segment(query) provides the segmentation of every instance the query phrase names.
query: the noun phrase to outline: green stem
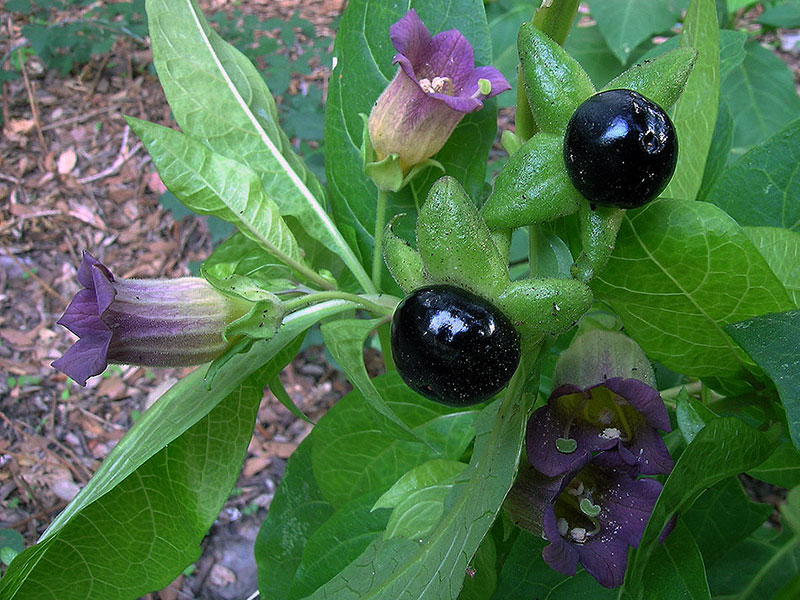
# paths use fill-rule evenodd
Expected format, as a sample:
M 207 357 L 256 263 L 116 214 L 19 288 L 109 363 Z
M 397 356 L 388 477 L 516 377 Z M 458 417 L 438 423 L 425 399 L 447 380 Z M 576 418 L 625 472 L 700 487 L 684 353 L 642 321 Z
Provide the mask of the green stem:
M 552 0 L 549 5 L 545 6 L 545 2 L 536 10 L 533 19 L 533 23 L 537 28 L 545 33 L 558 44 L 563 46 L 573 21 L 579 5 L 579 0 Z
M 383 265 L 383 257 L 382 246 L 386 215 L 386 208 L 389 192 L 383 190 L 379 190 L 377 202 L 374 235 L 374 243 L 372 273 L 372 283 L 379 292 L 381 288 L 381 277 Z
M 283 307 L 287 314 L 313 304 L 332 299 L 338 299 L 350 301 L 365 309 L 382 316 L 390 316 L 393 312 L 392 307 L 376 303 L 361 296 L 355 294 L 339 291 L 327 291 L 309 294 L 283 302 Z
M 391 345 L 391 326 L 389 322 L 379 327 L 377 331 L 385 366 L 387 372 L 396 370 L 392 356 Z

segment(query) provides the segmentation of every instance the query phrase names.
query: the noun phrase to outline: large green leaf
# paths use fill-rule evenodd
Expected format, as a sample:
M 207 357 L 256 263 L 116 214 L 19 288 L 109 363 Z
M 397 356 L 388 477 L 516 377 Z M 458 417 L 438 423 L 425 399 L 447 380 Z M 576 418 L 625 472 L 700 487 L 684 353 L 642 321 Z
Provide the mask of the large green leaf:
M 763 524 L 772 510 L 771 505 L 752 502 L 747 495 L 736 477 L 730 477 L 713 486 L 702 494 L 695 502 L 691 508 L 682 515 L 682 519 L 692 532 L 702 554 L 704 562 L 709 565 L 720 559 L 731 547 L 745 539 Z
M 259 590 L 262 600 L 287 600 L 292 582 L 303 557 L 303 552 L 308 540 L 335 512 L 335 508 L 324 498 L 314 478 L 311 463 L 311 448 L 314 438 L 313 430 L 289 458 L 285 473 L 272 501 L 269 510 L 256 539 L 254 553 L 258 569 Z
M 731 156 L 731 148 L 733 140 L 733 119 L 728 106 L 724 99 L 721 98 L 714 131 L 706 160 L 702 183 L 697 194 L 697 200 L 706 200 L 708 194 L 720 178 Z
M 758 465 L 769 455 L 771 448 L 764 435 L 736 418 L 727 417 L 714 420 L 701 430 L 678 459 L 674 468 L 667 480 L 652 512 L 638 549 L 630 555 L 624 586 L 624 598 L 642 598 L 647 582 L 645 575 L 650 568 L 649 563 L 655 555 L 659 536 L 671 517 L 677 512 L 686 510 L 702 491 L 720 481 Z
M 389 39 L 389 27 L 413 7 L 433 33 L 456 27 L 474 46 L 476 65 L 491 64 L 491 44 L 482 1 L 472 0 L 451 4 L 406 1 L 391 4 L 378 0 L 354 0 L 349 2 L 338 31 L 335 48 L 338 60 L 330 81 L 325 117 L 326 171 L 333 208 L 338 224 L 347 226 L 355 232 L 362 257 L 371 264 L 377 193 L 374 184 L 364 175 L 360 153 L 363 129 L 360 113 L 369 114 L 374 103 L 398 68 L 392 61 L 395 51 Z M 474 200 L 483 190 L 488 152 L 496 133 L 496 102 L 489 99 L 481 111 L 467 115 L 435 158 L 445 167 L 445 172 L 459 180 Z M 389 198 L 387 216 L 408 212 L 410 217 L 399 222 L 394 232 L 408 240 L 413 240 L 414 218 L 432 183 L 442 172 L 432 168 L 428 175 L 415 179 L 409 187 Z
M 744 231 L 748 237 L 759 250 L 766 260 L 793 300 L 796 307 L 800 307 L 800 233 L 777 227 L 743 227 Z
M 366 340 L 372 331 L 386 322 L 384 318 L 370 320 L 352 319 L 334 320 L 321 325 L 321 331 L 327 348 L 333 357 L 346 373 L 350 382 L 361 392 L 370 407 L 378 413 L 396 425 L 391 434 L 412 441 L 420 439 L 414 433 L 390 408 L 371 380 L 365 366 L 363 353 Z
M 797 94 L 791 72 L 775 54 L 754 40 L 745 45 L 746 56 L 743 62 L 730 73 L 721 86 L 721 93 L 728 103 L 735 121 L 733 151 L 741 155 L 751 147 L 769 138 L 800 114 L 800 99 Z
M 300 276 L 318 285 L 327 284 L 325 280 L 313 272 L 304 261 L 303 254 L 291 232 L 281 217 L 278 205 L 266 194 L 256 173 L 248 167 L 214 152 L 206 146 L 179 132 L 153 123 L 129 118 L 129 123 L 147 149 L 164 183 L 181 202 L 199 214 L 209 214 L 235 224 L 243 234 L 280 261 L 289 266 Z
M 288 139 L 279 127 L 275 102 L 259 72 L 239 51 L 225 42 L 210 28 L 194 0 L 147 0 L 146 5 L 155 66 L 175 119 L 185 133 L 207 145 L 217 153 L 245 164 L 258 173 L 266 195 L 279 206 L 282 214 L 299 217 L 297 222 L 314 238 L 338 255 L 368 292 L 372 290 L 370 279 L 326 211 L 324 193 L 319 183 L 291 149 Z
M 596 21 L 600 32 L 605 39 L 609 47 L 621 63 L 626 63 L 629 55 L 641 42 L 656 34 L 668 32 L 676 22 L 675 16 L 671 10 L 669 0 L 588 0 L 591 15 Z
M 628 334 L 635 338 L 651 359 L 657 360 L 674 371 L 697 377 L 716 377 L 731 380 L 741 377 L 750 361 L 722 329 L 724 325 L 750 317 L 791 308 L 791 302 L 785 290 L 761 255 L 734 221 L 720 209 L 708 203 L 678 200 L 660 200 L 627 214 L 621 226 L 616 248 L 607 268 L 592 285 L 596 297 L 610 305 L 622 318 Z
M 743 226 L 768 226 L 781 227 L 800 232 L 800 145 L 797 141 L 800 137 L 800 118 L 797 118 L 769 139 L 752 149 L 726 169 L 706 197 L 707 201 L 721 207 Z
M 581 567 L 573 577 L 563 575 L 550 568 L 544 561 L 541 555 L 542 550 L 548 543 L 539 536 L 535 536 L 525 531 L 521 531 L 504 562 L 492 600 L 540 600 L 546 598 L 550 600 L 611 600 L 618 597 L 618 590 L 604 588 Z
M 672 600 L 676 598 L 684 598 L 692 600 L 710 600 L 711 596 L 708 585 L 702 556 L 695 540 L 694 532 L 679 519 L 666 541 L 655 549 L 648 565 L 644 583 L 644 597 L 650 600 Z
M 403 431 L 386 417 L 373 410 L 357 390 L 338 403 L 321 419 L 314 432 L 313 467 L 318 484 L 327 499 L 338 507 L 368 492 L 386 490 L 411 468 L 434 458 L 458 459 L 474 435 L 473 422 L 477 413 L 473 410 L 457 412 L 452 409 L 422 398 L 407 387 L 395 372 L 372 380 L 377 393 L 386 400 L 387 406 L 422 440 L 410 440 L 401 435 Z
M 683 93 L 673 109 L 672 114 L 678 137 L 679 147 L 678 159 L 675 174 L 662 195 L 667 197 L 691 200 L 695 199 L 702 183 L 705 164 L 716 122 L 718 107 L 720 72 L 719 30 L 715 5 L 708 0 L 692 0 L 686 15 L 680 41 L 681 47 L 692 47 L 697 50 L 698 56 Z
M 0 598 L 14 598 L 103 600 L 129 598 L 166 585 L 199 555 L 199 542 L 216 516 L 234 482 L 252 432 L 254 416 L 266 381 L 274 370 L 273 359 L 285 363 L 292 358 L 281 351 L 318 320 L 353 308 L 353 304 L 337 299 L 289 315 L 277 335 L 268 341 L 256 342 L 248 353 L 235 356 L 218 371 L 210 391 L 204 378 L 205 368 L 198 368 L 159 399 L 114 448 L 89 483 L 53 522 L 37 544 L 20 554 L 0 583 Z
M 380 538 L 373 542 L 361 556 L 309 598 L 345 600 L 452 600 L 458 596 L 467 566 L 494 520 L 513 481 L 521 449 L 530 402 L 527 395 L 522 396 L 520 371 L 517 372 L 503 401 L 494 402 L 482 411 L 476 424 L 477 435 L 470 465 L 457 479 L 456 484 L 446 502 L 443 518 L 426 538 L 413 541 L 398 537 L 387 540 Z
M 796 447 L 800 450 L 800 309 L 774 314 L 769 314 L 728 325 L 725 329 L 748 354 L 769 376 L 777 388 L 786 414 L 790 435 Z
M 590 77 L 596 88 L 600 89 L 609 81 L 621 73 L 624 67 L 607 45 L 596 24 L 590 26 L 585 24 L 575 23 L 571 29 L 564 45 L 565 49 L 578 61 Z
M 751 476 L 775 485 L 789 489 L 800 485 L 800 452 L 791 443 L 787 442 L 778 446 L 769 458 L 760 465 L 748 472 Z

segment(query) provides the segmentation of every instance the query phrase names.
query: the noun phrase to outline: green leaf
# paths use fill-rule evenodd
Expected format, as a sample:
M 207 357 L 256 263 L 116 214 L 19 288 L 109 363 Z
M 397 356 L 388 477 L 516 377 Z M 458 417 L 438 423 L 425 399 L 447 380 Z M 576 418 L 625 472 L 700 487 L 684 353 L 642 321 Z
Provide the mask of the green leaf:
M 20 533 L 13 529 L 7 528 L 0 528 L 0 562 L 9 565 L 17 555 L 23 551 L 25 546 L 24 539 Z
M 620 62 L 624 64 L 632 51 L 641 42 L 656 34 L 668 32 L 677 21 L 666 0 L 588 0 L 590 11 L 609 47 Z
M 440 600 L 455 599 L 459 593 L 467 565 L 491 526 L 513 481 L 523 440 L 530 400 L 520 400 L 523 378 L 520 370 L 511 384 L 504 400 L 493 403 L 481 412 L 476 425 L 477 435 L 470 465 L 459 477 L 446 503 L 443 517 L 430 534 L 420 542 L 397 537 L 387 540 L 380 538 L 371 544 L 361 556 L 309 598 L 345 600 L 397 600 L 404 598 L 419 600 Z
M 697 200 L 706 200 L 710 190 L 714 187 L 721 176 L 731 156 L 731 148 L 733 140 L 733 119 L 728 106 L 724 99 L 721 99 L 714 131 L 706 160 L 702 183 L 697 195 Z
M 797 142 L 800 131 L 800 118 L 793 121 L 772 137 L 750 151 L 727 168 L 707 195 L 707 201 L 720 206 L 743 226 L 768 226 L 781 227 L 800 232 L 800 179 L 798 175 L 800 168 L 800 146 Z
M 200 273 L 215 287 L 225 293 L 233 292 L 232 288 L 240 278 L 244 278 L 263 289 L 275 292 L 295 288 L 297 283 L 291 280 L 291 270 L 285 265 L 278 262 L 265 250 L 254 241 L 238 231 L 232 236 L 214 249 L 211 255 L 201 264 Z
M 701 403 L 695 399 L 689 396 L 685 388 L 682 388 L 676 399 L 676 417 L 679 429 L 684 439 L 687 443 L 691 443 L 698 432 L 704 428 L 707 423 L 718 417 L 716 414 Z
M 783 443 L 777 447 L 770 457 L 760 465 L 748 472 L 752 477 L 785 488 L 790 489 L 800 484 L 800 452 L 790 443 Z
M 320 327 L 326 347 L 336 361 L 343 369 L 351 382 L 361 393 L 369 406 L 396 426 L 391 431 L 391 435 L 418 442 L 420 438 L 389 408 L 386 402 L 371 380 L 364 364 L 363 349 L 367 338 L 372 331 L 387 321 L 383 318 L 369 320 L 350 319 L 330 321 Z
M 744 227 L 743 230 L 764 257 L 793 300 L 796 307 L 800 307 L 800 233 L 777 227 Z
M 302 598 L 311 593 L 336 575 L 363 552 L 372 541 L 379 536 L 387 526 L 389 510 L 369 511 L 377 496 L 377 492 L 372 492 L 354 499 L 343 506 L 309 536 L 288 597 L 291 600 Z
M 540 600 L 546 598 L 550 600 L 611 600 L 618 597 L 618 590 L 604 588 L 580 566 L 574 576 L 566 576 L 551 569 L 542 559 L 541 552 L 548 543 L 539 536 L 535 536 L 525 531 L 520 531 L 503 565 L 492 600 Z
M 719 30 L 715 5 L 707 0 L 692 0 L 686 15 L 680 42 L 681 47 L 694 47 L 699 54 L 681 97 L 672 110 L 672 118 L 676 128 L 679 146 L 678 158 L 675 174 L 663 193 L 665 197 L 679 198 L 692 200 L 696 198 L 702 182 L 704 169 L 716 122 L 719 99 L 720 69 Z
M 626 572 L 624 592 L 626 598 L 641 598 L 645 583 L 644 576 L 658 543 L 660 533 L 671 517 L 677 512 L 685 510 L 702 491 L 719 481 L 760 464 L 770 454 L 770 446 L 762 434 L 736 418 L 727 417 L 715 420 L 702 429 L 678 459 L 655 505 L 638 549 L 630 555 L 628 568 Z
M 597 25 L 588 26 L 577 22 L 571 29 L 563 47 L 577 60 L 588 74 L 597 89 L 601 88 L 609 81 L 621 73 L 624 67 L 607 45 Z
M 305 263 L 302 252 L 293 235 L 281 217 L 278 205 L 266 194 L 256 173 L 247 166 L 211 151 L 208 147 L 178 131 L 129 117 L 128 122 L 146 147 L 165 185 L 185 205 L 199 214 L 210 214 L 235 224 L 242 233 L 270 254 L 293 269 L 298 275 L 318 285 L 329 288 L 329 283 L 311 270 Z
M 648 564 L 644 582 L 644 597 L 650 600 L 672 600 L 676 598 L 685 598 L 695 600 L 710 600 L 711 596 L 706 577 L 704 563 L 691 529 L 679 519 L 674 529 L 664 543 L 657 546 Z
M 772 511 L 771 505 L 751 502 L 737 477 L 729 477 L 718 483 L 703 493 L 694 503 L 691 508 L 682 515 L 682 520 L 693 534 L 702 554 L 704 562 L 708 565 L 715 563 L 732 547 L 748 537 L 763 524 Z
M 487 535 L 481 543 L 475 555 L 467 568 L 467 573 L 462 590 L 458 596 L 458 600 L 490 600 L 495 589 L 497 581 L 497 573 L 496 569 L 497 557 L 496 547 L 492 535 Z
M 763 13 L 758 17 L 757 22 L 769 26 L 779 28 L 795 28 L 800 26 L 800 1 L 796 0 L 787 0 L 775 5 L 766 7 Z
M 517 0 L 509 7 L 500 2 L 493 2 L 485 5 L 494 56 L 493 65 L 501 72 L 512 87 L 510 91 L 497 96 L 498 107 L 503 108 L 515 105 L 517 82 L 517 67 L 519 63 L 516 44 L 516 37 L 521 24 L 533 16 L 533 7 L 525 0 Z
M 728 103 L 735 122 L 733 151 L 738 154 L 742 154 L 753 146 L 769 138 L 800 114 L 800 100 L 795 89 L 792 74 L 781 59 L 755 41 L 746 43 L 746 56 L 743 62 L 730 73 L 721 86 L 721 93 Z
M 175 119 L 186 134 L 204 143 L 215 152 L 252 168 L 260 177 L 266 196 L 280 207 L 281 214 L 297 216 L 299 224 L 313 237 L 339 256 L 367 291 L 372 291 L 371 281 L 325 209 L 325 197 L 321 186 L 292 150 L 287 137 L 279 128 L 275 103 L 258 70 L 236 49 L 222 40 L 208 25 L 194 0 L 147 0 L 146 5 L 155 66 Z
M 382 398 L 386 398 L 389 408 L 425 442 L 399 438 L 394 432 L 403 432 L 385 417 L 370 408 L 361 392 L 354 391 L 336 404 L 319 422 L 314 431 L 313 466 L 318 485 L 328 499 L 337 507 L 370 491 L 385 491 L 410 469 L 433 458 L 458 459 L 474 436 L 473 422 L 477 413 L 473 411 L 456 412 L 452 409 L 425 399 L 411 391 L 395 372 L 374 379 L 373 384 Z
M 235 480 L 249 443 L 264 384 L 263 376 L 256 374 L 221 398 L 218 393 L 203 393 L 200 368 L 160 399 L 137 423 L 109 455 L 98 472 L 35 546 L 19 554 L 0 583 L 0 596 L 6 599 L 111 600 L 132 598 L 163 587 L 200 556 L 202 540 L 223 505 Z M 196 421 L 192 420 L 196 401 L 206 412 Z M 130 465 L 126 461 L 144 453 L 138 446 L 148 451 L 149 456 Z M 169 428 L 169 446 L 155 436 Z
M 427 535 L 439 520 L 444 509 L 444 502 L 454 484 L 454 478 L 466 468 L 467 464 L 452 460 L 434 459 L 412 469 L 401 477 L 395 484 L 380 497 L 372 509 L 393 508 L 385 533 L 387 539 L 397 536 L 413 539 L 419 539 Z
M 329 84 L 325 116 L 326 170 L 333 209 L 338 225 L 352 228 L 356 235 L 361 256 L 371 263 L 377 192 L 374 185 L 364 174 L 360 155 L 363 127 L 360 113 L 369 114 L 373 104 L 399 68 L 391 63 L 395 52 L 389 38 L 389 27 L 413 7 L 433 34 L 455 27 L 473 44 L 476 65 L 491 65 L 491 44 L 482 1 L 476 0 L 447 4 L 416 1 L 390 4 L 377 0 L 352 0 L 347 6 L 338 30 L 334 52 L 338 59 Z M 496 102 L 492 99 L 485 103 L 482 110 L 465 116 L 447 143 L 435 157 L 444 167 L 446 172 L 460 181 L 471 197 L 477 198 L 483 190 L 488 153 L 496 134 Z M 417 178 L 403 191 L 390 195 L 386 215 L 405 213 L 409 215 L 395 231 L 402 237 L 411 241 L 416 214 L 431 185 L 441 173 L 438 169 L 429 169 L 428 173 Z
M 776 314 L 769 314 L 729 325 L 724 328 L 733 338 L 768 375 L 777 388 L 786 414 L 790 434 L 796 448 L 800 449 L 800 309 Z
M 777 532 L 773 529 L 762 527 L 746 540 L 730 548 L 719 560 L 709 565 L 707 570 L 709 583 L 715 598 L 778 598 L 777 593 L 796 576 L 800 562 L 800 539 L 790 531 Z
M 736 223 L 721 210 L 708 203 L 678 200 L 658 200 L 638 210 L 628 212 L 621 226 L 616 248 L 605 271 L 592 284 L 596 297 L 610 305 L 622 318 L 627 332 L 640 344 L 649 357 L 678 372 L 697 377 L 716 377 L 733 380 L 743 375 L 750 361 L 722 329 L 725 324 L 768 312 L 786 310 L 791 304 L 786 292 L 765 261 Z
M 311 458 L 311 448 L 316 434 L 313 430 L 289 458 L 284 476 L 271 503 L 266 517 L 262 524 L 255 542 L 254 554 L 258 569 L 259 590 L 263 600 L 287 600 L 295 574 L 301 562 L 308 539 L 334 514 L 335 508 L 324 497 L 313 476 Z

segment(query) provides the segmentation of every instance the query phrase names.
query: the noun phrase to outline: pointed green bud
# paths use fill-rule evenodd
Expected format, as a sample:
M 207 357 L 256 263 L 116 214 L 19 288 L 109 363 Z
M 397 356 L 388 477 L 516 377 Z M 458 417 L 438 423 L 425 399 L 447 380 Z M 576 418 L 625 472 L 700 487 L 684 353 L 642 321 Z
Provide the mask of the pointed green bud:
M 679 98 L 684 88 L 698 55 L 697 51 L 690 47 L 680 47 L 654 59 L 635 64 L 606 85 L 603 90 L 620 89 L 629 89 L 635 91 L 656 103 L 665 110 L 669 109 Z
M 522 335 L 528 337 L 561 333 L 573 327 L 580 317 L 590 309 L 593 301 L 593 296 L 589 286 L 572 279 L 548 278 L 535 278 L 514 281 L 504 290 L 497 300 L 497 305 L 509 318 Z
M 604 270 L 615 247 L 617 234 L 626 210 L 614 207 L 602 206 L 591 207 L 588 202 L 584 201 L 581 205 L 579 212 L 580 239 L 583 250 L 572 269 L 572 275 L 577 279 L 587 283 Z
M 518 47 L 525 90 L 531 111 L 538 126 L 542 131 L 550 133 L 563 133 L 572 114 L 579 105 L 594 93 L 595 89 L 589 77 L 577 61 L 573 58 L 558 44 L 531 23 L 524 23 L 520 29 L 518 37 Z
M 424 205 L 420 211 L 417 223 L 417 245 L 429 282 L 451 284 L 490 300 L 496 297 L 508 284 L 507 263 L 500 254 L 492 238 L 488 227 L 481 217 L 475 205 L 458 182 L 453 177 L 442 177 L 431 188 Z
M 383 246 L 383 255 L 385 263 L 395 281 L 407 293 L 426 284 L 422 261 L 418 252 L 407 242 L 394 233 L 393 226 L 396 221 L 406 215 L 400 214 L 392 218 L 385 228 Z
M 563 135 L 539 133 L 525 143 L 516 153 L 511 156 L 496 178 L 492 192 L 481 210 L 482 215 L 491 230 L 506 229 L 550 221 L 576 212 L 583 198 L 570 181 L 563 162 Z

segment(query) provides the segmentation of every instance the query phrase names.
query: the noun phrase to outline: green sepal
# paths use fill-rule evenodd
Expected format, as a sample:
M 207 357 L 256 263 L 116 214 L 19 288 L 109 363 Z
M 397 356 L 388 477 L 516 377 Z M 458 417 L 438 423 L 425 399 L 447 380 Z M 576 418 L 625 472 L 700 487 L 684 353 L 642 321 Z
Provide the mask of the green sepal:
M 580 237 L 583 250 L 572 269 L 572 275 L 577 279 L 587 283 L 604 270 L 615 247 L 617 234 L 626 211 L 615 207 L 597 206 L 593 208 L 588 202 L 584 201 L 581 205 L 578 215 L 579 219 Z
M 683 91 L 698 55 L 697 50 L 690 47 L 679 47 L 652 60 L 648 60 L 634 65 L 608 83 L 603 89 L 629 89 L 637 92 L 656 103 L 665 110 L 669 109 L 678 99 Z
M 544 334 L 557 334 L 568 330 L 590 309 L 593 301 L 593 295 L 588 285 L 573 279 L 549 278 L 532 278 L 512 282 L 496 300 L 497 306 L 512 322 L 523 337 L 539 337 Z
M 500 254 L 486 224 L 481 217 L 475 205 L 456 179 L 446 176 L 434 183 L 420 212 L 417 223 L 417 245 L 428 281 L 432 283 L 448 283 L 473 292 L 489 300 L 493 299 L 505 288 L 509 281 L 506 262 Z
M 275 335 L 280 327 L 282 320 L 285 315 L 281 302 L 278 297 L 271 294 L 272 298 L 268 300 L 254 303 L 249 312 L 231 323 L 224 329 L 223 336 L 226 341 L 232 340 L 241 334 L 250 338 L 259 339 L 269 339 Z
M 525 141 L 524 139 L 513 132 L 509 130 L 503 130 L 500 141 L 503 148 L 507 153 L 510 156 L 517 152 L 523 145 Z
M 577 61 L 573 58 L 558 44 L 531 23 L 524 23 L 519 30 L 518 39 L 518 49 L 525 90 L 532 114 L 539 129 L 545 132 L 563 134 L 570 118 L 578 106 L 596 92 L 589 77 Z
M 563 161 L 563 135 L 539 133 L 525 143 L 523 147 L 510 157 L 496 178 L 494 189 L 481 210 L 484 219 L 491 230 L 507 229 L 550 221 L 574 213 L 582 202 L 582 197 L 569 180 Z
M 398 154 L 394 153 L 390 154 L 380 161 L 375 161 L 375 153 L 368 130 L 368 115 L 360 113 L 363 123 L 362 143 L 360 151 L 365 174 L 371 179 L 378 189 L 384 191 L 397 192 L 406 186 L 427 167 L 435 167 L 444 172 L 445 168 L 441 163 L 431 158 L 414 165 L 407 174 L 404 174 Z
M 491 235 L 497 249 L 502 258 L 507 262 L 509 258 L 513 231 L 510 228 L 505 230 L 500 230 L 492 231 Z
M 423 264 L 418 251 L 411 247 L 409 243 L 395 234 L 393 230 L 394 223 L 406 214 L 397 214 L 387 224 L 384 231 L 383 246 L 383 256 L 385 264 L 396 283 L 407 293 L 425 284 L 425 278 Z

